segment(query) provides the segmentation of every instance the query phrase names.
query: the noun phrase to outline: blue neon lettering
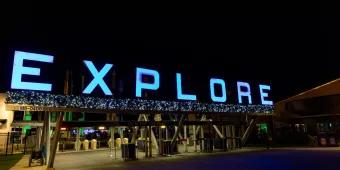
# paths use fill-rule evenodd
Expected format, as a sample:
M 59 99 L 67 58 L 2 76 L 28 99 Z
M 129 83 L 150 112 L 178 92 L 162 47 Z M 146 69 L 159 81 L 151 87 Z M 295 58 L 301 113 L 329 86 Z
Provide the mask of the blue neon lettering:
M 97 85 L 101 88 L 105 95 L 112 95 L 112 93 L 108 87 L 103 79 L 112 67 L 114 65 L 110 64 L 105 64 L 105 66 L 98 72 L 92 61 L 83 60 L 84 63 L 94 77 L 92 81 L 90 83 L 83 91 L 84 94 L 91 94 Z
M 53 56 L 26 52 L 19 51 L 15 51 L 13 68 L 11 86 L 12 89 L 30 90 L 47 91 L 51 91 L 52 89 L 52 84 L 45 83 L 31 82 L 24 82 L 22 81 L 22 77 L 23 75 L 27 75 L 40 76 L 40 68 L 28 67 L 24 67 L 23 64 L 24 60 L 38 61 L 40 62 L 53 63 Z
M 221 79 L 219 79 L 211 78 L 210 81 L 210 94 L 212 101 L 217 102 L 226 102 L 227 98 L 226 92 L 226 88 L 225 81 Z M 213 85 L 218 84 L 221 86 L 222 92 L 222 96 L 216 96 L 215 92 L 215 88 L 214 88 L 215 86 Z
M 245 82 L 239 82 L 238 80 L 237 84 L 238 96 L 238 101 L 241 105 L 242 103 L 242 97 L 247 97 L 248 99 L 248 103 L 251 104 L 252 104 L 252 100 L 251 96 L 250 87 L 249 83 Z M 241 91 L 241 87 L 244 87 L 248 90 L 244 91 Z
M 265 100 L 265 97 L 268 97 L 268 93 L 263 91 L 266 90 L 271 90 L 271 87 L 268 85 L 262 85 L 260 84 L 259 86 L 261 99 L 261 103 L 264 105 L 273 105 L 273 101 L 269 100 Z
M 193 101 L 197 100 L 197 99 L 196 95 L 190 94 L 183 94 L 182 89 L 181 75 L 180 73 L 176 73 L 176 77 L 177 91 L 177 99 L 182 100 L 193 100 Z
M 142 68 L 138 68 L 137 66 L 136 71 L 136 97 L 142 97 L 142 89 L 155 90 L 156 90 L 159 88 L 160 84 L 160 78 L 159 73 L 155 70 L 148 69 Z M 143 82 L 142 80 L 142 76 L 144 75 L 148 75 L 153 77 L 154 78 L 154 82 L 152 84 Z

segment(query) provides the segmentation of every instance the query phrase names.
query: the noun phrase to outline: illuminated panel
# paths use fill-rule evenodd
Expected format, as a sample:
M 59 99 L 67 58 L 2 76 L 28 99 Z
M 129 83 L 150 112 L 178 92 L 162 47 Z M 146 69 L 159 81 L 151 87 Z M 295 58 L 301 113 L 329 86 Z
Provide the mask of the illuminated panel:
M 261 103 L 264 105 L 273 105 L 273 101 L 269 100 L 265 100 L 266 97 L 268 97 L 268 93 L 263 91 L 266 90 L 271 90 L 271 87 L 268 85 L 261 85 L 260 83 L 259 87 L 261 99 Z
M 225 81 L 221 79 L 219 79 L 211 78 L 210 81 L 210 94 L 212 101 L 217 102 L 226 102 L 227 98 L 226 92 L 226 88 Z M 218 85 L 220 85 L 222 90 L 222 96 L 216 96 L 215 91 L 215 84 Z
M 155 70 L 140 68 L 137 67 L 136 70 L 136 97 L 141 97 L 142 95 L 142 89 L 155 90 L 157 90 L 159 88 L 160 84 L 160 78 L 159 73 Z M 153 77 L 154 78 L 154 82 L 152 83 L 146 83 L 142 81 L 142 76 L 144 75 L 148 75 Z
M 92 61 L 90 61 L 84 60 L 84 63 L 89 70 L 93 76 L 94 78 L 90 83 L 84 90 L 83 93 L 86 94 L 91 94 L 97 85 L 101 88 L 105 95 L 112 95 L 112 93 L 108 87 L 103 79 L 112 67 L 114 65 L 110 64 L 105 64 L 105 66 L 98 72 Z
M 242 97 L 247 97 L 248 101 L 248 104 L 252 104 L 252 100 L 251 96 L 250 87 L 249 83 L 245 82 L 239 82 L 238 80 L 237 84 L 238 96 L 238 101 L 241 105 L 243 103 L 242 101 Z M 241 91 L 241 87 L 247 88 L 246 89 L 246 91 Z
M 41 62 L 49 63 L 53 63 L 53 59 L 54 57 L 50 55 L 45 55 L 41 54 L 31 53 L 19 51 L 15 51 L 13 68 L 11 86 L 12 89 L 30 90 L 51 91 L 52 89 L 52 84 L 33 82 L 24 82 L 22 81 L 22 77 L 23 75 L 27 75 L 40 76 L 40 68 L 29 67 L 25 67 L 23 66 L 24 60 L 36 61 Z
M 182 100 L 191 100 L 195 101 L 197 99 L 196 95 L 188 94 L 183 94 L 182 89 L 181 75 L 180 73 L 176 73 L 176 77 L 177 91 L 177 99 Z

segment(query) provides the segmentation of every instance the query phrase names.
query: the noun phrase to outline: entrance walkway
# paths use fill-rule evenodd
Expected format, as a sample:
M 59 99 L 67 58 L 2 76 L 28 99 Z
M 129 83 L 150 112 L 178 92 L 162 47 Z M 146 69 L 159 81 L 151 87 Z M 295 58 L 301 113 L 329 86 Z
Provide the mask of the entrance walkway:
M 194 157 L 207 156 L 219 155 L 228 154 L 248 152 L 262 151 L 266 150 L 263 148 L 242 148 L 244 149 L 239 149 L 226 152 L 221 152 L 205 153 L 197 152 L 181 153 L 169 156 L 159 156 L 155 151 L 152 158 L 145 158 L 145 152 L 138 152 L 138 160 L 134 161 L 124 162 L 121 157 L 121 152 L 117 150 L 116 159 L 114 153 L 111 157 L 111 153 L 107 150 L 82 152 L 64 153 L 57 154 L 55 162 L 55 169 L 91 169 L 95 168 L 100 169 L 100 167 L 123 168 L 123 170 L 126 166 L 126 164 L 133 164 L 138 165 L 139 163 L 146 162 L 171 161 L 191 159 Z
M 40 164 L 38 163 L 32 163 L 32 166 L 30 167 L 28 166 L 29 160 L 29 155 L 24 155 L 21 160 L 16 163 L 10 170 L 46 170 L 47 168 L 46 164 L 45 166 L 40 166 Z
M 59 152 L 57 153 L 54 165 L 55 165 L 55 169 L 88 169 L 95 168 L 101 166 L 119 167 L 123 167 L 127 164 L 133 163 L 134 164 L 138 164 L 138 162 L 146 161 L 149 162 L 158 161 L 177 160 L 181 160 L 190 159 L 197 156 L 203 156 L 227 154 L 247 152 L 261 151 L 266 150 L 263 148 L 244 148 L 240 149 L 237 149 L 226 152 L 220 151 L 216 151 L 209 153 L 194 152 L 190 148 L 188 153 L 181 153 L 169 156 L 159 156 L 156 150 L 154 149 L 152 158 L 145 158 L 145 152 L 138 152 L 138 160 L 134 161 L 126 162 L 121 158 L 121 152 L 119 149 L 115 154 L 114 150 L 112 153 L 109 149 L 102 149 L 94 151 L 93 150 L 76 152 Z M 48 166 L 39 166 L 39 164 L 32 164 L 32 167 L 28 167 L 29 155 L 25 155 L 16 165 L 11 168 L 11 170 L 46 170 Z M 180 146 L 179 151 L 183 150 Z

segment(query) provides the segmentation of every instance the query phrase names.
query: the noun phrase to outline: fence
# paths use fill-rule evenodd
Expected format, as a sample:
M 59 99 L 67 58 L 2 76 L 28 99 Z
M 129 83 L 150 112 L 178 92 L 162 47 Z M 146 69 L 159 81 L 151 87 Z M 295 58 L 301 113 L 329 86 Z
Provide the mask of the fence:
M 27 138 L 20 132 L 10 132 L 6 133 L 0 133 L 0 155 L 6 155 L 11 154 L 24 153 L 31 152 L 32 148 L 28 147 L 27 146 Z

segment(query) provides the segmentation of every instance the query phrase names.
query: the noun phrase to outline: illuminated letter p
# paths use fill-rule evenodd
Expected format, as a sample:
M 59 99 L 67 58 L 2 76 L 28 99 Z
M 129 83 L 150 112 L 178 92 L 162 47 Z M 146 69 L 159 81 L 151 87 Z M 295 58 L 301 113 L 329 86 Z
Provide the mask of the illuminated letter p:
M 137 68 L 136 71 L 136 97 L 141 97 L 142 95 L 142 89 L 157 90 L 159 88 L 159 84 L 160 78 L 159 73 L 155 70 L 141 68 Z M 154 82 L 152 84 L 143 82 L 142 80 L 142 76 L 144 75 L 148 75 L 154 77 Z

